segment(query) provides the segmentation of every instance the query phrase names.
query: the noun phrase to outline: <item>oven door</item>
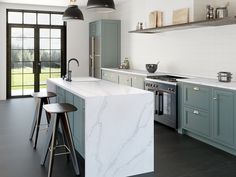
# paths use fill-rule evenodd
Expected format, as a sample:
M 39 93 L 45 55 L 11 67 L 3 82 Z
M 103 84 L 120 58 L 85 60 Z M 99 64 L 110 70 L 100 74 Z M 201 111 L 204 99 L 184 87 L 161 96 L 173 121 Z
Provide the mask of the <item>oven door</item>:
M 177 94 L 170 91 L 158 89 L 156 92 L 156 101 L 155 110 L 156 108 L 155 116 L 155 120 L 159 122 L 168 126 L 176 129 L 177 127 Z

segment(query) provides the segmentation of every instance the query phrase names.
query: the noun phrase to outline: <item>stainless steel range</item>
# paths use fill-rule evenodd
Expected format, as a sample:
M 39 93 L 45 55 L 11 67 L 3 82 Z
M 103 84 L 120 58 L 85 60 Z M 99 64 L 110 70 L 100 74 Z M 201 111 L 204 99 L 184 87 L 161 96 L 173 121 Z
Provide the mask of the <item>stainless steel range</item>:
M 145 80 L 145 89 L 154 93 L 155 97 L 155 121 L 159 122 L 175 129 L 179 128 L 178 127 L 178 111 L 177 107 L 178 99 L 178 92 L 177 79 L 186 79 L 183 77 L 176 76 L 170 75 L 160 75 L 156 76 L 148 76 Z

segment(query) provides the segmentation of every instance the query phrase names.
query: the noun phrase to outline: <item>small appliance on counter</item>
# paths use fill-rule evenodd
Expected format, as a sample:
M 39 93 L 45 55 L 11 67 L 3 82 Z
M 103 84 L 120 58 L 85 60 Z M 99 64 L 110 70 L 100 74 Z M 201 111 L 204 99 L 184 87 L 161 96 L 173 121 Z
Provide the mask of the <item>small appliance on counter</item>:
M 128 58 L 125 58 L 125 59 L 121 64 L 119 67 L 119 69 L 130 69 L 130 66 Z
M 158 64 L 146 64 L 146 70 L 150 73 L 155 73 L 158 68 L 158 66 L 160 62 L 156 63 Z
M 228 72 L 219 72 L 218 74 L 218 78 L 219 82 L 231 82 L 232 77 L 232 73 Z

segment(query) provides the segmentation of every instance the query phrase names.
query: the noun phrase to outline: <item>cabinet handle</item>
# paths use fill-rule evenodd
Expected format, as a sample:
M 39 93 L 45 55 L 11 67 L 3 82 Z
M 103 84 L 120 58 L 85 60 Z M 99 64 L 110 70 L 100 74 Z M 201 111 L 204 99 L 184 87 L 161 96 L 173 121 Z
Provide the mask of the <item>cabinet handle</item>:
M 195 110 L 193 112 L 194 114 L 199 115 L 199 111 Z
M 201 89 L 197 87 L 192 88 L 196 91 L 199 91 Z
M 217 100 L 217 98 L 213 98 L 213 100 Z

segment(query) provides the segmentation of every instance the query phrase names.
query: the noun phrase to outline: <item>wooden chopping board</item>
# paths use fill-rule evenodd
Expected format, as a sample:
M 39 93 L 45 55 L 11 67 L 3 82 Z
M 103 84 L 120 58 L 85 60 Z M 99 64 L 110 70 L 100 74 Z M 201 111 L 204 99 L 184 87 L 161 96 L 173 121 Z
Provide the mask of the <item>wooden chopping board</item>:
M 173 25 L 181 24 L 186 23 L 190 22 L 189 21 L 189 8 L 182 8 L 184 9 L 180 9 L 173 11 Z

